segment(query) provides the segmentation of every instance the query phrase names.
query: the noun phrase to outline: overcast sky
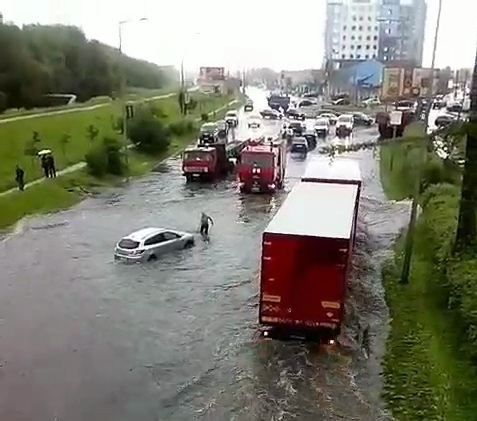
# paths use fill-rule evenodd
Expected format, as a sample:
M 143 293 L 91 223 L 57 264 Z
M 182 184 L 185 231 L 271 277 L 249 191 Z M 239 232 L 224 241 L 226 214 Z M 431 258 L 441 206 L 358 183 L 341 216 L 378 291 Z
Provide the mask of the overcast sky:
M 265 66 L 277 69 L 300 69 L 321 66 L 324 48 L 323 41 L 326 0 L 297 0 L 281 3 L 275 0 L 178 0 L 172 1 L 138 0 L 0 0 L 0 9 L 6 21 L 12 21 L 18 24 L 33 23 L 62 23 L 80 26 L 89 38 L 94 38 L 114 46 L 118 45 L 118 20 L 137 19 L 147 15 L 149 21 L 125 25 L 123 31 L 123 49 L 127 54 L 161 64 L 179 64 L 183 56 L 187 69 L 196 69 L 200 66 L 223 66 L 235 68 L 260 67 Z M 477 39 L 477 0 L 443 0 L 443 10 L 436 62 L 437 66 L 467 67 L 473 64 Z M 427 0 L 428 6 L 425 52 L 425 65 L 431 63 L 432 45 L 436 23 L 438 0 Z

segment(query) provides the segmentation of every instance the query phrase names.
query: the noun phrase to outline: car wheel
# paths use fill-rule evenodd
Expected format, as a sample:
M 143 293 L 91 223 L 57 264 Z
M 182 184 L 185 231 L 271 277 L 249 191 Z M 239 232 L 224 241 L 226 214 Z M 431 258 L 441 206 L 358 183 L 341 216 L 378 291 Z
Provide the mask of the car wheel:
M 155 254 L 151 254 L 148 258 L 148 260 L 147 258 L 148 262 L 155 261 L 157 260 L 157 256 Z
M 191 248 L 194 244 L 195 243 L 191 240 L 189 240 L 185 243 L 184 248 L 186 249 Z

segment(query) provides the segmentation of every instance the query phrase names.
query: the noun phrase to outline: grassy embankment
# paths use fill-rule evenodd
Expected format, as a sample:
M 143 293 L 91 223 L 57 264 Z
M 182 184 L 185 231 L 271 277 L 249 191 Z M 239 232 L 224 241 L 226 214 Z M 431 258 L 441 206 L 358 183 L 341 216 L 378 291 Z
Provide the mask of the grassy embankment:
M 100 104 L 106 104 L 112 102 L 112 98 L 108 96 L 96 96 L 87 101 L 70 105 L 65 105 L 28 109 L 9 109 L 0 114 L 0 120 L 35 114 L 47 113 L 64 110 L 74 110 L 94 106 Z M 131 88 L 126 95 L 126 101 L 133 101 L 150 98 L 158 96 L 170 94 L 177 91 L 178 87 L 176 86 L 170 86 L 160 89 L 153 89 Z
M 0 185 L 3 191 L 14 183 L 11 183 L 13 166 L 19 161 L 27 171 L 27 181 L 37 178 L 41 175 L 37 160 L 32 163 L 32 159 L 24 156 L 23 150 L 33 129 L 39 131 L 42 140 L 41 145 L 57 151 L 60 147 L 59 140 L 63 130 L 68 130 L 72 137 L 65 156 L 58 152 L 56 154 L 60 169 L 83 160 L 85 153 L 91 148 L 91 143 L 86 134 L 86 129 L 89 124 L 94 124 L 100 131 L 97 141 L 103 136 L 117 135 L 112 128 L 110 115 L 117 115 L 119 111 L 115 106 L 95 110 L 56 116 L 43 117 L 29 121 L 15 122 L 0 125 L 0 154 L 8 156 L 9 171 L 5 171 L 4 162 L 0 168 Z M 102 179 L 97 179 L 88 174 L 86 168 L 73 173 L 67 174 L 54 180 L 46 180 L 31 187 L 22 192 L 16 191 L 4 196 L 0 196 L 0 228 L 8 227 L 25 216 L 36 213 L 45 213 L 69 207 L 77 203 L 82 199 L 84 190 L 95 191 L 101 188 L 122 183 L 122 178 L 107 177 Z M 128 151 L 129 176 L 138 176 L 149 172 L 159 161 L 177 153 L 192 141 L 190 134 L 185 136 L 172 138 L 171 145 L 165 153 L 155 156 L 144 155 L 133 150 Z M 207 97 L 197 93 L 193 96 L 201 102 L 189 118 L 198 118 L 204 112 L 210 113 L 232 101 L 234 97 Z M 176 97 L 153 102 L 166 113 L 165 121 L 169 123 L 181 119 Z M 236 108 L 238 103 L 216 114 L 215 119 L 224 115 L 227 109 Z M 6 134 L 11 134 L 18 142 L 8 142 Z
M 384 364 L 385 378 L 385 388 L 384 395 L 393 414 L 398 421 L 412 421 L 421 420 L 464 421 L 477 419 L 477 382 L 475 366 L 471 360 L 476 354 L 471 332 L 465 334 L 469 319 L 463 312 L 477 311 L 477 290 L 465 282 L 477 280 L 477 259 L 448 260 L 455 233 L 459 192 L 459 177 L 432 155 L 429 163 L 424 175 L 433 182 L 421 196 L 422 213 L 417 224 L 409 285 L 399 284 L 405 233 L 398 238 L 395 245 L 395 259 L 388 264 L 383 271 L 383 278 L 391 319 L 391 327 Z M 382 146 L 380 153 L 381 180 L 389 199 L 399 200 L 410 196 L 418 154 L 414 145 Z M 422 134 L 422 128 L 414 124 L 406 135 Z M 455 309 L 450 310 L 448 304 L 449 296 L 458 297 Z M 466 299 L 463 294 L 472 294 L 472 299 Z M 445 183 L 447 179 L 454 184 Z

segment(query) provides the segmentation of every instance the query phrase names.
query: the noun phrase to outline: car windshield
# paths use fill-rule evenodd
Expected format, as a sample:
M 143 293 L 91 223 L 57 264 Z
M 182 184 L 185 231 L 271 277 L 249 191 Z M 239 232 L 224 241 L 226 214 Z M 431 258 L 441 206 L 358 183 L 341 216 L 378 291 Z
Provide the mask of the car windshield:
M 118 246 L 123 249 L 136 249 L 139 245 L 139 243 L 140 242 L 129 239 L 125 238 L 126 239 L 122 239 L 119 243 Z
M 209 124 L 204 124 L 201 128 L 201 132 L 205 133 L 206 132 L 211 132 L 217 129 L 217 125 L 214 123 L 207 123 Z
M 265 153 L 243 153 L 241 159 L 241 163 L 245 165 L 249 165 L 250 166 L 255 165 L 261 168 L 270 168 L 273 162 L 271 154 Z
M 187 161 L 193 160 L 200 161 L 209 161 L 213 158 L 210 154 L 203 151 L 186 151 L 184 155 L 184 159 Z
M 339 122 L 342 123 L 351 123 L 352 121 L 352 117 L 350 116 L 340 116 L 338 119 Z

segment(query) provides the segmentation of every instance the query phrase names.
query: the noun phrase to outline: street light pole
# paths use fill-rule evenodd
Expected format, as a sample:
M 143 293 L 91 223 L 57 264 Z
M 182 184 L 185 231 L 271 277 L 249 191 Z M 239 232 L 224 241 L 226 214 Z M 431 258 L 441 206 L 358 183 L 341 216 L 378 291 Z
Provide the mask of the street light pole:
M 410 219 L 406 238 L 405 249 L 403 264 L 401 276 L 401 283 L 406 284 L 409 282 L 409 275 L 411 264 L 415 228 L 417 216 L 418 202 L 421 191 L 421 178 L 422 174 L 421 167 L 427 163 L 427 141 L 424 146 L 424 161 L 419 163 L 418 173 L 415 181 L 413 198 L 412 202 Z M 430 82 L 427 93 L 427 101 L 425 113 L 425 133 L 426 139 L 429 125 L 429 119 L 432 106 L 433 89 L 434 85 L 435 62 L 442 8 L 442 0 L 439 0 L 437 19 L 433 45 Z M 421 152 L 422 145 L 419 145 L 419 151 Z
M 119 62 L 120 84 L 120 104 L 121 108 L 122 128 L 122 139 L 125 150 L 126 165 L 129 167 L 128 139 L 127 130 L 127 120 L 125 90 L 126 92 L 126 80 L 125 73 L 123 69 L 122 60 L 123 56 L 122 45 L 122 28 L 125 24 L 136 21 L 145 21 L 149 18 L 144 17 L 136 20 L 124 20 L 118 22 L 119 49 Z

